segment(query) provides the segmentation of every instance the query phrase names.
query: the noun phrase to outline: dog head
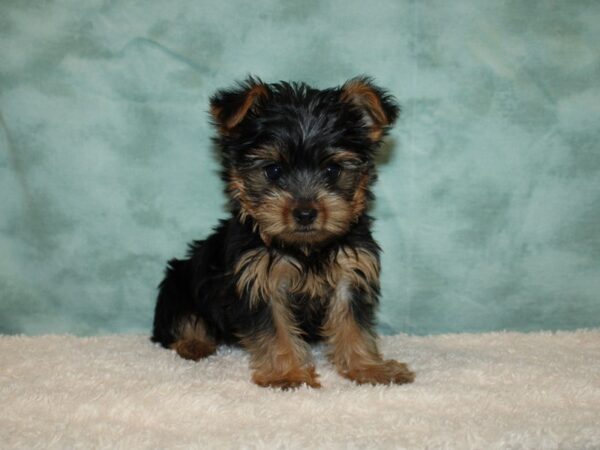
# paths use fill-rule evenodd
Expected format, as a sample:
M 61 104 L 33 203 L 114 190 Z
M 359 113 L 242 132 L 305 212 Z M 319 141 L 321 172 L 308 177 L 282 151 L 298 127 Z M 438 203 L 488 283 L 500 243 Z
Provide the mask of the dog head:
M 289 244 L 314 245 L 345 234 L 364 213 L 371 195 L 370 188 L 375 178 L 373 157 L 387 131 L 399 115 L 399 108 L 394 99 L 366 77 L 351 79 L 340 87 L 319 90 L 302 83 L 281 83 L 266 84 L 255 78 L 249 78 L 232 89 L 218 91 L 211 99 L 211 113 L 218 132 L 215 142 L 221 154 L 223 165 L 223 175 L 234 212 L 244 221 L 251 219 L 265 242 L 277 241 Z

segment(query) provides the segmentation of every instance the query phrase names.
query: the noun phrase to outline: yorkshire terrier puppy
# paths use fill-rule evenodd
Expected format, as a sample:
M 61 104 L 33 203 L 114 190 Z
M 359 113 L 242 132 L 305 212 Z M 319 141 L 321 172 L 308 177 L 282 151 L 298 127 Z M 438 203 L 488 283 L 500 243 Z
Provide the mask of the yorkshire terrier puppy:
M 255 78 L 249 78 L 232 89 L 219 91 L 210 99 L 210 111 L 218 132 L 215 142 L 223 164 L 222 176 L 230 202 L 231 217 L 221 223 L 208 238 L 191 244 L 187 258 L 169 262 L 156 305 L 152 340 L 174 350 L 183 358 L 197 360 L 214 353 L 218 344 L 241 344 L 250 354 L 253 381 L 260 386 L 292 388 L 305 384 L 312 387 L 321 387 L 311 357 L 309 343 L 322 340 L 327 344 L 329 359 L 341 375 L 358 383 L 383 384 L 412 382 L 415 376 L 403 363 L 384 359 L 379 351 L 374 326 L 379 293 L 380 251 L 370 232 L 371 220 L 366 211 L 372 196 L 370 189 L 375 178 L 374 155 L 384 136 L 399 114 L 399 108 L 393 98 L 367 78 L 352 79 L 340 87 L 319 90 L 302 83 L 284 83 L 266 84 Z

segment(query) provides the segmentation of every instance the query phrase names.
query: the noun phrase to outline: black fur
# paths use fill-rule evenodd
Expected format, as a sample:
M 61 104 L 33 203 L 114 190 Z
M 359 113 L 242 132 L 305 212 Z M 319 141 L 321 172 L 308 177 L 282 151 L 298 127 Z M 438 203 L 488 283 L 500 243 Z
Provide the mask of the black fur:
M 367 201 L 372 197 L 370 187 L 375 179 L 373 157 L 388 128 L 397 118 L 399 109 L 393 98 L 366 78 L 355 79 L 338 88 L 318 90 L 301 83 L 265 84 L 255 78 L 250 78 L 232 89 L 219 91 L 211 98 L 211 110 L 218 135 L 214 140 L 222 159 L 222 175 L 230 201 L 231 217 L 221 223 L 206 240 L 192 242 L 186 259 L 171 259 L 159 289 L 152 340 L 168 348 L 180 339 L 180 324 L 191 317 L 200 318 L 208 335 L 217 343 L 238 343 L 242 337 L 274 332 L 274 317 L 267 298 L 253 302 L 247 289 L 239 293 L 236 266 L 242 256 L 251 250 L 262 249 L 273 258 L 289 258 L 305 273 L 311 272 L 324 277 L 339 249 L 365 249 L 379 261 L 379 249 L 370 232 L 371 220 L 363 209 L 337 229 L 303 235 L 300 229 L 282 232 L 263 232 L 269 229 L 254 212 L 276 197 L 289 196 L 294 205 L 315 202 L 326 194 L 339 203 L 354 205 L 362 178 Z M 297 327 L 306 341 L 321 340 L 324 322 L 329 306 L 329 298 L 310 298 L 303 294 L 288 296 L 287 301 Z M 373 333 L 379 288 L 377 280 L 371 280 L 368 286 L 352 287 L 350 308 L 359 327 Z M 270 180 L 265 171 L 275 162 L 282 175 Z M 341 150 L 352 158 L 328 168 Z M 274 149 L 276 160 L 257 153 L 257 149 Z M 279 215 L 270 213 L 267 219 L 277 224 Z M 340 213 L 319 210 L 321 215 Z M 243 180 L 243 192 L 239 192 L 239 180 Z
M 233 218 L 221 222 L 210 237 L 203 241 L 196 241 L 190 245 L 187 258 L 182 260 L 173 259 L 169 262 L 164 279 L 160 285 L 154 321 L 153 341 L 168 347 L 178 339 L 173 325 L 193 314 L 204 319 L 210 333 L 220 342 L 228 344 L 238 343 L 239 336 L 247 335 L 249 331 L 269 328 L 270 320 L 268 309 L 264 303 L 250 309 L 248 302 L 238 298 L 235 289 L 236 278 L 233 274 L 233 269 L 241 254 L 264 245 L 257 232 L 253 231 L 250 221 L 243 224 Z M 364 216 L 346 235 L 307 255 L 291 247 L 283 247 L 276 244 L 270 248 L 275 253 L 290 255 L 302 263 L 304 271 L 312 270 L 317 273 L 325 269 L 324 264 L 340 247 L 347 245 L 354 248 L 363 247 L 378 255 L 379 248 L 369 232 L 370 218 Z M 319 303 L 317 309 L 302 307 L 304 298 L 291 298 L 296 318 L 308 341 L 315 342 L 321 339 L 320 331 L 327 302 Z M 354 299 L 353 311 L 359 323 L 366 327 L 374 326 L 374 312 L 372 306 L 363 305 L 361 293 L 357 292 Z M 379 286 L 372 286 L 377 292 Z

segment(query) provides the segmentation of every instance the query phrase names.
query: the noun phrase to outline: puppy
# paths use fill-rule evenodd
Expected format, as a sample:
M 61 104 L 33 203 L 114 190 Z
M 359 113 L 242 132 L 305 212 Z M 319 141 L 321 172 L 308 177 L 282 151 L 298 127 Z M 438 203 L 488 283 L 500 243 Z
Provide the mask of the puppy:
M 319 90 L 302 83 L 284 83 L 266 84 L 255 78 L 249 78 L 231 89 L 218 91 L 210 100 L 210 110 L 218 134 L 214 140 L 222 161 L 222 174 L 230 204 L 231 216 L 220 224 L 207 239 L 193 242 L 185 259 L 169 261 L 156 305 L 152 340 L 174 350 L 183 358 L 196 360 L 213 354 L 220 343 L 242 345 L 250 354 L 253 383 L 286 389 L 300 386 L 321 387 L 310 353 L 310 342 L 325 341 L 328 347 L 328 358 L 342 376 L 359 383 L 383 384 L 412 382 L 415 375 L 401 362 L 383 359 L 377 345 L 375 318 L 379 292 L 380 249 L 370 233 L 371 219 L 366 213 L 375 176 L 374 155 L 384 136 L 399 114 L 399 108 L 392 96 L 373 84 L 369 77 L 351 79 L 341 87 Z

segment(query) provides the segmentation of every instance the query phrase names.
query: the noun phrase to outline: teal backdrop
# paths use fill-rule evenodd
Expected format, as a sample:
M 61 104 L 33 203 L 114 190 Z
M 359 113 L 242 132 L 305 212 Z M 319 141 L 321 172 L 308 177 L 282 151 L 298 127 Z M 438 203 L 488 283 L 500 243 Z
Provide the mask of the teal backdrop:
M 303 0 L 203 1 L 4 0 L 0 2 L 0 333 L 149 333 L 156 289 L 167 259 L 184 254 L 188 240 L 204 237 L 226 212 L 217 163 L 212 152 L 207 109 L 210 93 L 252 73 L 266 81 L 302 80 L 319 87 L 335 86 L 358 74 L 368 74 L 398 97 L 404 112 L 379 157 L 375 234 L 384 249 L 380 329 L 384 333 L 406 332 L 415 334 L 501 330 L 573 329 L 600 325 L 600 1 L 408 1 Z

